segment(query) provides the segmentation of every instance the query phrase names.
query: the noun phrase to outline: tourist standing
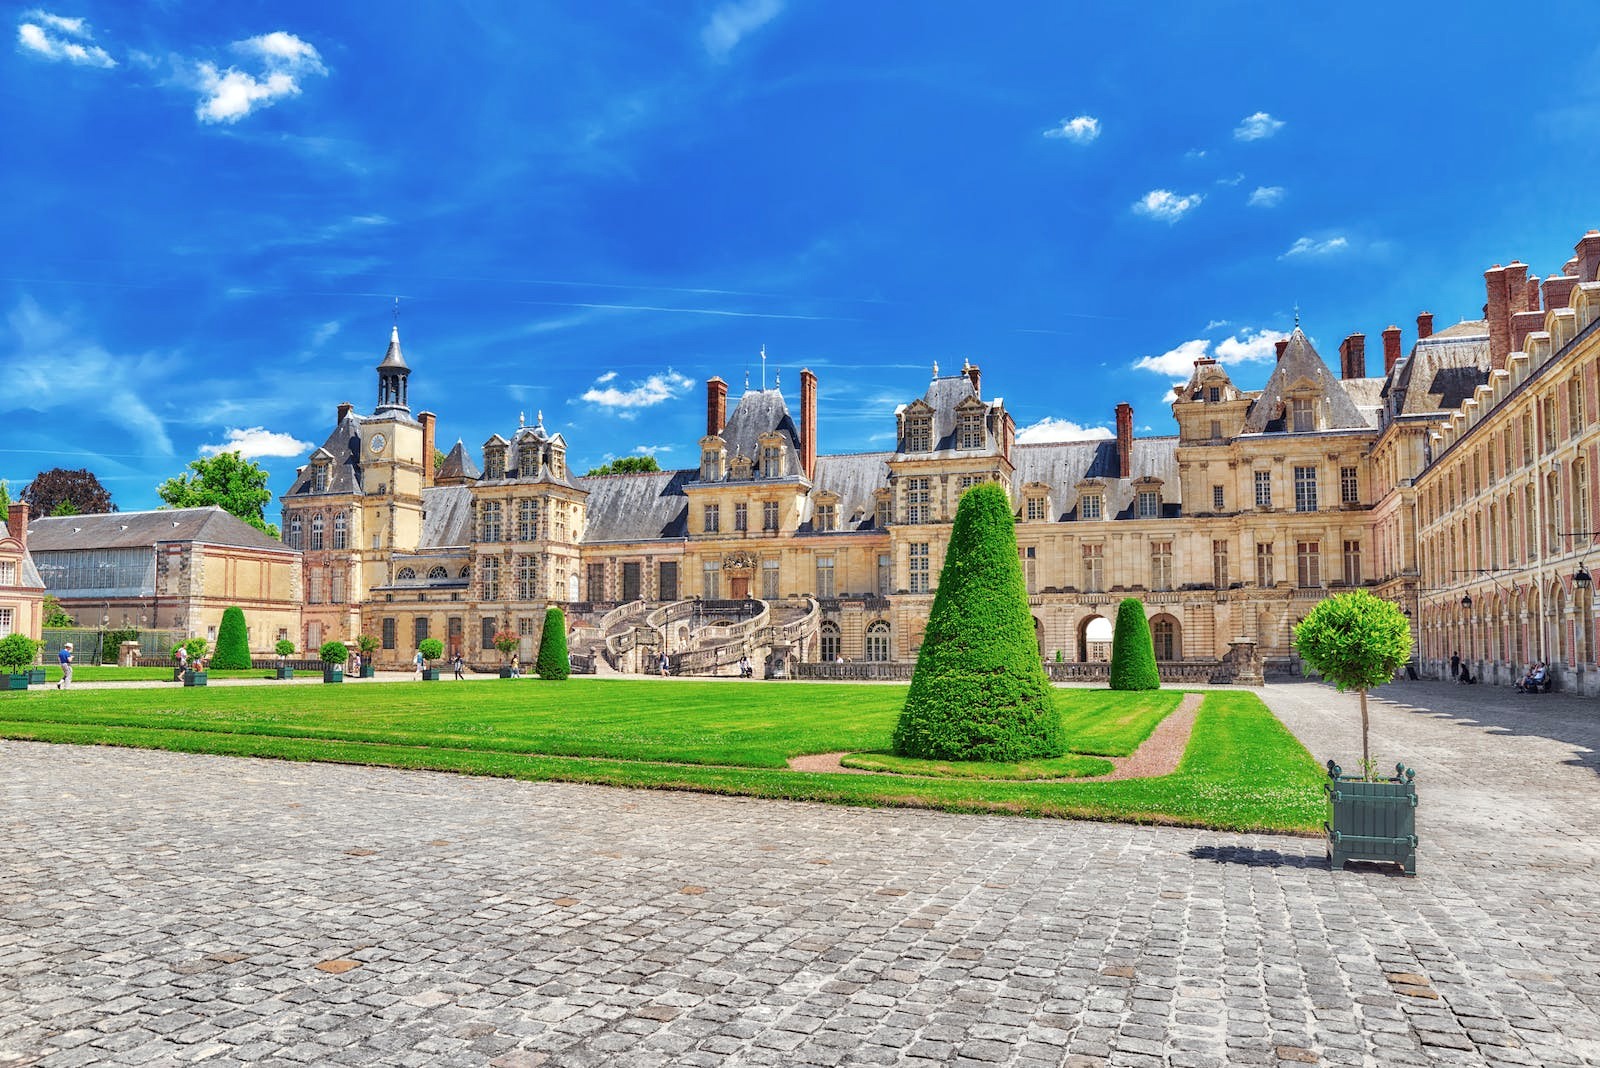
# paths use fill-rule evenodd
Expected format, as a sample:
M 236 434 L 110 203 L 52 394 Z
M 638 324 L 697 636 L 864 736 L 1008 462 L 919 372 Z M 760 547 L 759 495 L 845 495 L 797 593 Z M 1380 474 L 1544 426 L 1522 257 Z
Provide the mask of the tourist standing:
M 69 688 L 72 682 L 73 666 L 73 644 L 69 642 L 64 644 L 59 652 L 58 657 L 62 672 L 62 678 L 57 685 L 58 689 Z
M 425 659 L 420 648 L 415 652 L 414 659 L 414 663 L 415 677 L 418 681 L 422 680 L 425 662 Z
M 1452 653 L 1450 660 L 1452 679 L 1459 679 L 1461 663 L 1458 651 Z

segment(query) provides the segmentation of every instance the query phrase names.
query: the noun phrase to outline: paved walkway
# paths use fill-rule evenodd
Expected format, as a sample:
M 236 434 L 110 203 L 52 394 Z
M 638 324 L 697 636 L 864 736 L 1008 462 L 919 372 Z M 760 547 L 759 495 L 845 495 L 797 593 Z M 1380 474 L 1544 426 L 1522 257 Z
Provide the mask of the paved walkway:
M 0 744 L 0 1065 L 240 1063 L 430 1065 L 1029 1065 L 1600 1064 L 1600 853 L 1599 703 L 1408 682 L 1383 695 L 1437 712 L 1373 702 L 1376 752 L 1417 766 L 1423 798 L 1420 878 L 1404 879 L 1375 868 L 1329 873 L 1318 840 L 824 806 L 97 748 Z M 1266 698 L 1318 756 L 1360 752 L 1355 700 L 1314 684 L 1268 686 Z

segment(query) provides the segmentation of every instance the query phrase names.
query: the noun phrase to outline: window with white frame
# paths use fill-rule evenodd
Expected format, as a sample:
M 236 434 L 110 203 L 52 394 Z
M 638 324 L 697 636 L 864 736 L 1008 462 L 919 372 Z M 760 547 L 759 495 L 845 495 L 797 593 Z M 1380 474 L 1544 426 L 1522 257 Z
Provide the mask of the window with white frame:
M 925 415 L 909 417 L 906 423 L 906 439 L 905 448 L 907 452 L 926 452 L 931 450 L 931 422 L 929 417 Z
M 1035 546 L 1026 546 L 1022 550 L 1026 591 L 1030 594 L 1037 592 L 1037 551 Z
M 1270 543 L 1256 543 L 1256 582 L 1258 587 L 1269 588 L 1275 585 L 1274 552 L 1274 545 Z
M 909 544 L 909 592 L 914 594 L 930 592 L 930 544 L 925 542 Z
M 1035 495 L 1027 498 L 1026 505 L 1026 519 L 1032 521 L 1047 519 L 1047 497 Z
M 325 525 L 324 518 L 321 514 L 313 515 L 311 523 L 310 549 L 315 551 L 324 549 L 324 537 Z
M 1290 403 L 1293 432 L 1299 433 L 1315 431 L 1314 412 L 1314 401 L 1309 398 L 1293 398 Z
M 1224 486 L 1220 485 L 1212 485 L 1212 510 L 1215 512 L 1221 512 L 1225 510 L 1225 495 Z
M 539 502 L 535 499 L 520 499 L 518 506 L 518 541 L 533 541 L 539 538 Z
M 1164 540 L 1150 542 L 1151 573 L 1150 588 L 1155 591 L 1169 591 L 1172 587 L 1172 542 Z
M 501 502 L 495 501 L 489 501 L 482 504 L 480 512 L 480 541 L 487 542 L 498 542 L 502 540 L 503 532 L 503 508 Z
M 5 637 L 13 633 L 14 623 L 14 609 L 7 607 L 5 608 L 0 608 L 0 637 Z
M 779 503 L 775 501 L 767 501 L 762 503 L 763 523 L 763 530 L 770 532 L 778 530 L 779 524 Z
M 931 520 L 930 501 L 930 479 L 924 476 L 907 478 L 907 519 L 909 523 L 917 524 L 927 522 Z
M 1256 507 L 1266 509 L 1272 508 L 1272 495 L 1271 472 L 1263 470 L 1254 471 L 1254 495 Z
M 1083 591 L 1091 593 L 1104 592 L 1104 546 L 1100 544 L 1086 544 L 1082 548 Z
M 741 502 L 734 505 L 734 526 L 733 528 L 735 532 L 746 532 L 748 529 L 748 507 L 746 503 Z
M 980 449 L 985 445 L 982 415 L 981 411 L 967 411 L 961 413 L 958 420 L 958 449 Z
M 820 598 L 833 598 L 835 594 L 835 579 L 834 558 L 830 556 L 818 556 L 816 560 L 816 596 Z
M 720 507 L 716 504 L 705 504 L 703 510 L 703 531 L 708 534 L 720 532 Z
M 817 505 L 814 520 L 814 529 L 821 531 L 831 531 L 835 529 L 837 524 L 837 505 L 830 503 Z
M 1213 569 L 1213 587 L 1218 590 L 1227 590 L 1230 585 L 1229 553 L 1227 540 L 1212 540 Z
M 16 585 L 16 578 L 17 570 L 15 562 L 9 561 L 0 561 L 0 586 L 12 586 Z
M 499 557 L 487 556 L 480 561 L 480 572 L 482 583 L 482 597 L 487 600 L 498 600 L 501 595 L 501 563 Z
M 1361 548 L 1359 540 L 1344 540 L 1342 560 L 1343 568 L 1343 582 L 1348 587 L 1355 587 L 1361 585 Z
M 518 600 L 527 601 L 536 599 L 538 595 L 538 564 L 537 557 L 532 555 L 522 555 L 517 558 L 517 576 Z
M 347 515 L 341 512 L 335 515 L 333 525 L 333 550 L 346 550 L 349 544 L 348 521 Z
M 1322 586 L 1320 564 L 1320 542 L 1316 540 L 1305 540 L 1296 542 L 1297 587 L 1302 588 L 1318 588 Z
M 1153 490 L 1141 490 L 1137 492 L 1136 505 L 1138 518 L 1154 518 L 1159 516 L 1159 493 Z
M 708 600 L 721 599 L 721 566 L 720 561 L 704 561 L 703 568 L 703 597 Z
M 763 561 L 761 573 L 762 583 L 762 599 L 773 600 L 779 598 L 780 578 L 780 561 L 776 559 L 768 559 Z
M 1295 466 L 1294 471 L 1295 508 L 1296 512 L 1313 512 L 1317 510 L 1317 470 L 1315 466 Z
M 1345 466 L 1340 468 L 1341 503 L 1346 504 L 1356 504 L 1360 502 L 1358 473 L 1358 469 L 1354 466 Z
M 1102 495 L 1090 493 L 1080 497 L 1079 518 L 1083 520 L 1098 520 L 1102 518 Z
M 884 620 L 877 620 L 867 626 L 864 638 L 864 659 L 868 661 L 883 662 L 890 660 L 890 639 L 891 633 L 890 624 Z

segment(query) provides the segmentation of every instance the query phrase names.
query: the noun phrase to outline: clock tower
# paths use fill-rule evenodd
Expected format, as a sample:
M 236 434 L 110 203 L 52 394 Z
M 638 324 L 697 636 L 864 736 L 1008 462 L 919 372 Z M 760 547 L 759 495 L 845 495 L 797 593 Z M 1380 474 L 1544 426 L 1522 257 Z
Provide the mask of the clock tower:
M 364 498 L 365 524 L 369 538 L 376 537 L 378 543 L 363 545 L 363 549 L 373 548 L 411 550 L 419 543 L 421 523 L 421 492 L 424 487 L 425 434 L 423 424 L 412 416 L 408 403 L 408 381 L 410 369 L 402 353 L 397 325 L 392 331 L 387 351 L 376 369 L 378 377 L 378 401 L 373 415 L 360 422 L 360 480 Z

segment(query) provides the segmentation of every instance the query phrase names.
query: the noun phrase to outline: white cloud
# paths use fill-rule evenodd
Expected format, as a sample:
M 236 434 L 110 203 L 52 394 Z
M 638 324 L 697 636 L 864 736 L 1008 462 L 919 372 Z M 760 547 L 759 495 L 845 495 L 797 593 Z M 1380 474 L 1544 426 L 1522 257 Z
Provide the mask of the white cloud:
M 1324 256 L 1347 250 L 1350 245 L 1346 237 L 1338 236 L 1320 241 L 1304 236 L 1295 241 L 1291 247 L 1278 257 L 1280 260 L 1294 257 L 1311 256 L 1315 257 Z
M 1208 151 L 1204 149 L 1191 149 L 1185 152 L 1184 158 L 1187 160 L 1199 160 L 1208 157 Z
M 93 36 L 83 18 L 60 16 L 41 11 L 33 11 L 18 25 L 18 42 L 25 48 L 48 59 L 108 69 L 117 66 L 116 62 L 104 49 L 92 44 Z
M 1247 205 L 1254 207 L 1273 207 L 1281 203 L 1285 195 L 1285 187 L 1277 186 L 1260 186 L 1253 191 L 1247 200 Z
M 315 47 L 292 34 L 278 31 L 236 42 L 231 46 L 236 52 L 255 59 L 262 68 L 257 75 L 231 66 L 224 70 L 209 62 L 201 62 L 196 69 L 196 79 L 203 96 L 196 109 L 196 116 L 204 123 L 231 123 L 239 121 L 261 106 L 268 106 L 279 99 L 301 93 L 301 80 L 310 75 L 326 75 L 327 71 Z
M 783 0 L 732 0 L 717 7 L 701 31 L 702 44 L 713 59 L 724 60 L 745 36 L 774 19 L 783 9 Z
M 1232 178 L 1217 178 L 1215 184 L 1230 187 L 1237 186 L 1243 182 L 1245 175 L 1241 172 L 1237 172 Z
M 1234 335 L 1222 338 L 1213 348 L 1211 340 L 1200 338 L 1188 340 L 1159 355 L 1142 357 L 1133 364 L 1133 369 L 1150 371 L 1171 377 L 1187 376 L 1192 372 L 1195 361 L 1208 356 L 1224 364 L 1235 364 L 1264 361 L 1275 357 L 1275 342 L 1284 336 L 1281 332 L 1263 329 L 1254 331 L 1245 328 Z
M 1201 194 L 1179 195 L 1169 190 L 1159 189 L 1150 192 L 1133 204 L 1133 212 L 1173 224 L 1202 202 Z
M 1221 320 L 1209 320 L 1204 328 L 1205 333 L 1217 329 L 1230 325 L 1228 320 L 1223 319 Z
M 312 335 L 312 347 L 319 347 L 324 344 L 338 334 L 342 328 L 341 322 L 335 320 L 325 322 L 318 326 Z
M 655 456 L 673 451 L 672 445 L 637 445 L 631 452 L 636 455 L 644 455 Z
M 631 384 L 630 388 L 620 389 L 608 384 L 616 379 L 616 372 L 608 372 L 597 379 L 595 385 L 581 395 L 580 400 L 612 410 L 617 414 L 631 418 L 640 409 L 656 405 L 679 396 L 693 385 L 692 379 L 669 369 Z
M 1021 429 L 1016 433 L 1016 442 L 1023 444 L 1061 442 L 1105 439 L 1114 437 L 1114 433 L 1105 427 L 1097 426 L 1084 426 L 1068 420 L 1051 417 L 1047 417 Z
M 1276 119 L 1262 110 L 1244 118 L 1234 131 L 1234 138 L 1241 141 L 1253 141 L 1270 137 L 1287 124 L 1282 120 Z
M 299 441 L 289 434 L 269 431 L 258 426 L 244 429 L 227 427 L 226 439 L 222 444 L 201 446 L 199 452 L 205 456 L 214 456 L 223 452 L 234 452 L 247 459 L 267 457 L 289 458 L 305 456 L 312 447 L 310 442 Z
M 1059 126 L 1045 131 L 1045 138 L 1070 140 L 1075 143 L 1085 144 L 1094 141 L 1100 134 L 1100 123 L 1097 118 L 1087 115 L 1081 115 L 1071 119 L 1063 119 Z

